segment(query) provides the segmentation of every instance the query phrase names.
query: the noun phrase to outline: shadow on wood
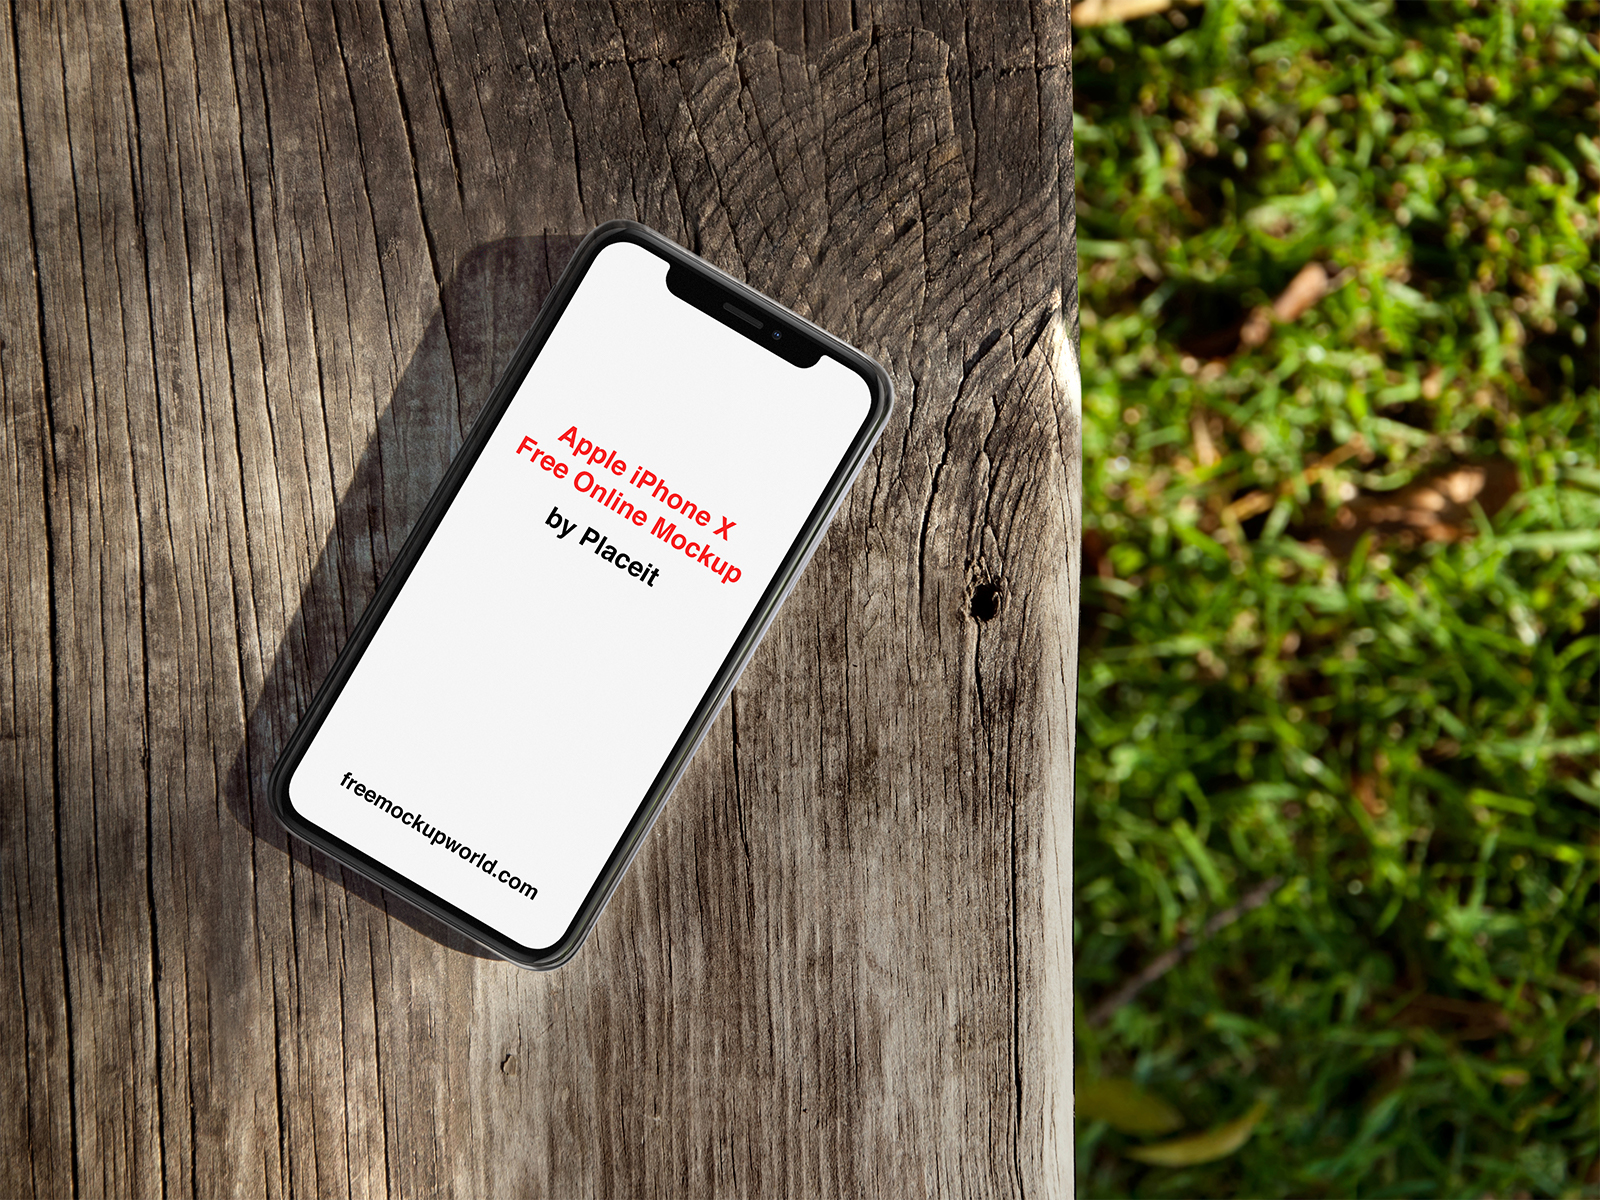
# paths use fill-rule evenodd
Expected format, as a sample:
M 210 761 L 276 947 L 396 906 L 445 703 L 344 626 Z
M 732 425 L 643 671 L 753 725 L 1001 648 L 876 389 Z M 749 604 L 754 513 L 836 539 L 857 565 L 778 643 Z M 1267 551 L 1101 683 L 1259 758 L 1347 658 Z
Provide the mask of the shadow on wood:
M 468 938 L 366 877 L 287 834 L 270 810 L 267 779 L 289 735 L 309 704 L 459 446 L 456 431 L 470 426 L 582 235 L 544 235 L 492 241 L 470 251 L 443 291 L 442 300 L 363 453 L 351 484 L 340 500 L 335 520 L 248 720 L 246 738 L 228 773 L 224 794 L 230 811 L 257 839 L 307 865 L 374 908 L 447 947 L 480 957 L 499 958 Z

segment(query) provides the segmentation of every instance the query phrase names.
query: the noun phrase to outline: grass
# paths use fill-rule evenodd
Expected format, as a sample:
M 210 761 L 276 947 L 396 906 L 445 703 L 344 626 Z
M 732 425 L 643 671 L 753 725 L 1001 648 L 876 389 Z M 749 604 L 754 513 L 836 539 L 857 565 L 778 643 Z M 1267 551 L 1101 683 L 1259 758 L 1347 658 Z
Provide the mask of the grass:
M 1086 544 L 1076 856 L 1078 1059 L 1091 1073 L 1132 1079 L 1179 1110 L 1191 1131 L 1231 1121 L 1268 1098 L 1267 1114 L 1237 1151 L 1193 1167 L 1147 1166 L 1128 1155 L 1148 1140 L 1087 1119 L 1077 1128 L 1080 1196 L 1600 1196 L 1600 943 L 1600 387 L 1597 382 L 1600 3 L 1280 3 L 1240 0 L 1074 31 Z M 1273 876 L 1283 885 L 1097 1026 L 1085 1014 L 1149 962 Z M 1289 321 L 1259 315 L 1309 263 L 1325 269 L 1327 293 Z

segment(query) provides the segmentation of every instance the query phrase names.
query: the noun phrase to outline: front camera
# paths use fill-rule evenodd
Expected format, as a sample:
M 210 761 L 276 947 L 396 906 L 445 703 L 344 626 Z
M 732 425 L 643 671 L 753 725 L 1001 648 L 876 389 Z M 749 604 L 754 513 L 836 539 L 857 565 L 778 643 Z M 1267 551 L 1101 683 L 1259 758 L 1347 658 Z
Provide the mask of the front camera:
M 771 335 L 773 340 L 776 341 L 781 340 L 783 334 L 783 330 L 773 330 Z

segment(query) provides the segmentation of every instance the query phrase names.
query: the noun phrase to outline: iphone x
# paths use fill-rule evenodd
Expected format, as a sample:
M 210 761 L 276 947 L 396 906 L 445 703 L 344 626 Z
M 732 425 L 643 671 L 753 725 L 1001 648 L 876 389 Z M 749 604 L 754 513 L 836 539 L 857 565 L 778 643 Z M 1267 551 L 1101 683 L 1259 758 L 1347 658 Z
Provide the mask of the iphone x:
M 279 760 L 270 782 L 273 809 L 292 832 L 524 967 L 551 968 L 569 959 L 589 932 L 884 427 L 892 401 L 890 380 L 877 363 L 643 226 L 613 221 L 583 240 Z

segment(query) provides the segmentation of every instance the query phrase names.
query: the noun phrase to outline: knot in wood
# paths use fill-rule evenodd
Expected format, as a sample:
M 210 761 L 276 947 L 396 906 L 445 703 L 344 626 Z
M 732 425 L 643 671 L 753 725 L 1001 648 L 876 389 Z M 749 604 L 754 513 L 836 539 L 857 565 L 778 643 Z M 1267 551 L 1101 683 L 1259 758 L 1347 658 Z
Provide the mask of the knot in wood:
M 978 582 L 974 587 L 969 598 L 968 609 L 969 615 L 978 622 L 985 623 L 993 619 L 999 614 L 1004 597 L 1004 589 L 1002 580 Z

